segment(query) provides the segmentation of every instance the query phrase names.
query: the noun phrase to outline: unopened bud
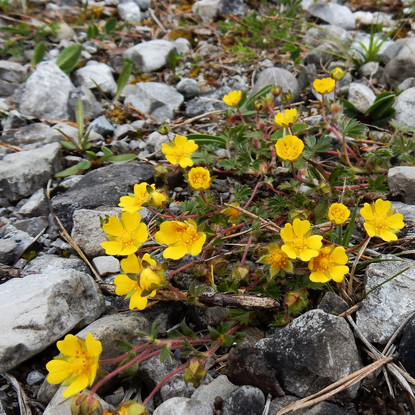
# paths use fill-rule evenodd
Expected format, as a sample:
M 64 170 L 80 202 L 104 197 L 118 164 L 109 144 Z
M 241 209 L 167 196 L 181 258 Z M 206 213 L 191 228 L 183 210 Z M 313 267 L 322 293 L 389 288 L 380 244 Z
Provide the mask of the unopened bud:
M 72 399 L 71 406 L 71 410 L 73 415 L 103 415 L 103 410 L 98 400 L 91 396 L 87 394 L 81 394 L 76 396 Z
M 168 124 L 165 124 L 161 125 L 158 131 L 159 133 L 163 135 L 167 135 L 170 131 L 171 129 L 169 125 Z
M 282 88 L 280 86 L 274 85 L 271 88 L 270 92 L 274 97 L 278 97 L 281 93 L 282 92 Z
M 253 104 L 253 108 L 257 111 L 261 111 L 265 108 L 265 104 L 263 100 L 255 100 Z
M 343 70 L 341 68 L 337 67 L 332 70 L 331 70 L 330 74 L 333 79 L 337 81 L 340 81 L 344 76 L 345 75 Z
M 283 93 L 281 97 L 281 100 L 284 102 L 290 102 L 292 99 L 292 94 L 290 90 L 288 91 Z

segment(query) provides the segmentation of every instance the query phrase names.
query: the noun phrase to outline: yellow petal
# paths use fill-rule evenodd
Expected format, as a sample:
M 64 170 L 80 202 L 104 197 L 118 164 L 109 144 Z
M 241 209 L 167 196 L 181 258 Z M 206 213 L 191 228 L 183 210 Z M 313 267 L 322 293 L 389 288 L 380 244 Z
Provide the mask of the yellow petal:
M 142 258 L 142 263 L 145 262 L 150 266 L 152 267 L 156 266 L 157 262 L 152 258 L 151 257 L 148 253 L 145 253 Z
M 345 273 L 346 275 L 349 271 L 349 269 L 347 266 L 343 265 L 339 265 L 330 268 L 330 275 L 332 279 L 336 282 L 340 282 L 344 279 Z
M 126 295 L 132 291 L 138 288 L 138 284 L 137 281 L 133 280 L 126 275 L 124 274 L 120 274 L 115 277 L 114 282 L 116 286 L 116 290 L 115 291 L 117 295 Z
M 67 398 L 79 392 L 80 392 L 88 386 L 88 377 L 86 374 L 82 374 L 75 378 L 75 379 L 65 390 L 63 393 L 63 397 Z
M 141 292 L 138 292 L 133 295 L 130 300 L 129 307 L 131 309 L 137 308 L 137 309 L 141 310 L 145 309 L 146 306 L 148 301 L 147 297 L 142 297 L 141 294 L 142 290 Z
M 51 384 L 59 384 L 72 375 L 73 371 L 72 370 L 72 364 L 67 361 L 59 359 L 55 359 L 50 361 L 46 364 L 46 368 L 49 372 L 47 377 L 47 381 Z
M 289 223 L 288 222 L 280 232 L 280 234 L 281 238 L 285 241 L 291 241 L 294 235 L 292 225 Z
M 387 218 L 387 226 L 394 229 L 401 229 L 405 226 L 403 220 L 403 215 L 399 213 L 395 214 L 394 214 Z
M 345 250 L 344 248 L 339 246 L 339 247 L 334 248 L 330 256 L 331 261 L 337 264 L 339 264 L 343 265 L 347 263 L 348 259 L 347 254 L 346 256 Z
M 309 279 L 313 282 L 321 283 L 325 283 L 329 281 L 329 279 L 324 273 L 320 271 L 315 271 L 317 272 L 312 272 L 309 277 Z
M 374 226 L 372 224 L 365 222 L 364 225 L 364 227 L 369 237 L 372 237 L 376 235 L 376 230 Z
M 310 248 L 314 250 L 316 250 L 320 249 L 322 245 L 322 241 L 323 237 L 320 235 L 313 235 L 307 238 L 307 244 L 308 248 Z
M 141 244 L 145 242 L 148 238 L 148 232 L 147 227 L 145 223 L 141 223 L 138 227 L 138 228 L 135 232 L 135 237 L 134 239 L 136 243 L 140 243 Z
M 373 220 L 374 216 L 373 217 L 373 212 L 372 208 L 368 203 L 364 203 L 363 209 L 362 207 L 360 210 L 360 215 L 366 220 Z
M 102 228 L 104 231 L 106 233 L 113 236 L 119 236 L 124 232 L 124 228 L 119 218 L 115 217 L 116 216 L 113 216 L 109 217 L 108 222 L 104 224 Z
M 309 221 L 305 220 L 303 221 L 297 218 L 297 219 L 294 220 L 293 224 L 293 228 L 294 234 L 298 236 L 302 236 L 306 235 L 309 231 L 311 226 Z
M 206 234 L 202 233 L 199 233 L 200 236 L 199 237 L 193 244 L 192 242 L 190 254 L 193 256 L 196 256 L 200 254 L 202 250 L 202 248 L 205 242 L 206 238 Z
M 384 216 L 387 214 L 391 207 L 391 202 L 389 201 L 385 201 L 381 199 L 377 199 L 375 202 L 375 211 L 378 216 Z
M 282 245 L 281 250 L 286 253 L 288 257 L 292 259 L 296 259 L 297 255 L 297 253 L 295 249 L 292 246 L 288 245 Z
M 310 260 L 312 258 L 318 256 L 318 251 L 314 249 L 304 249 L 300 252 L 299 256 L 301 260 L 306 262 Z
M 380 235 L 379 235 L 383 240 L 387 242 L 392 241 L 394 241 L 398 239 L 396 235 L 392 232 L 388 230 L 384 229 L 381 229 L 380 231 Z
M 102 352 L 102 345 L 100 341 L 93 338 L 93 335 L 89 332 L 86 337 L 85 342 L 87 350 L 89 356 L 94 357 L 98 357 Z
M 154 236 L 155 239 L 158 243 L 163 244 L 167 244 L 167 245 L 175 243 L 177 240 L 177 234 L 176 229 L 178 221 L 166 221 L 162 223 L 161 222 L 160 229 Z
M 138 274 L 140 273 L 142 268 L 139 260 L 137 256 L 133 254 L 129 255 L 128 256 L 128 257 L 121 260 L 120 264 L 122 269 L 125 273 Z
M 141 219 L 140 213 L 136 212 L 132 212 L 134 213 L 128 212 L 124 212 L 122 215 L 122 222 L 126 230 L 130 231 L 131 232 L 135 231 L 140 223 Z
M 187 250 L 186 246 L 182 244 L 178 245 L 171 246 L 165 249 L 163 253 L 163 257 L 167 259 L 169 258 L 175 260 L 180 259 L 186 255 L 187 254 Z
M 193 166 L 194 163 L 191 158 L 187 157 L 181 157 L 179 163 L 182 168 L 190 167 Z
M 81 348 L 80 342 L 78 338 L 71 334 L 69 334 L 65 336 L 64 340 L 58 341 L 57 343 L 57 347 L 60 352 L 65 355 L 70 356 L 74 356 L 78 353 L 80 353 L 82 349 Z
M 130 255 L 131 254 L 136 253 L 139 247 L 135 244 L 128 244 L 130 245 L 125 245 L 118 254 L 118 255 L 122 255 L 122 256 L 126 255 Z
M 105 251 L 107 255 L 120 255 L 121 252 L 123 247 L 121 243 L 116 241 L 106 241 L 101 243 L 101 246 Z

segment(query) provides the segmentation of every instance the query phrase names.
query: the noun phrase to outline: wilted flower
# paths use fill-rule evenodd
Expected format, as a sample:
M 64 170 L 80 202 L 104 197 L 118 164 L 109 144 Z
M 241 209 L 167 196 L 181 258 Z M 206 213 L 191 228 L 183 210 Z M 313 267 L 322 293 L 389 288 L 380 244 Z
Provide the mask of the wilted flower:
M 311 273 L 309 277 L 311 281 L 315 282 L 324 283 L 332 279 L 336 282 L 341 282 L 349 271 L 349 269 L 346 265 L 348 260 L 344 247 L 331 245 L 321 248 L 318 253 L 318 256 L 311 258 L 308 264 L 308 268 L 310 269 Z
M 63 393 L 63 397 L 68 397 L 80 392 L 94 382 L 99 365 L 99 357 L 102 351 L 102 346 L 100 341 L 94 339 L 92 334 L 88 333 L 85 340 L 70 334 L 66 335 L 63 341 L 57 341 L 57 348 L 62 353 L 46 364 L 46 368 L 49 373 L 46 380 L 51 384 L 57 384 L 62 383 L 62 386 L 68 386 Z
M 183 168 L 193 166 L 193 162 L 191 158 L 192 154 L 198 149 L 198 145 L 196 144 L 194 140 L 188 140 L 187 137 L 177 135 L 172 143 L 169 145 L 165 143 L 162 143 L 162 152 L 166 157 L 169 162 L 173 164 L 179 164 Z
M 231 107 L 237 106 L 241 100 L 242 98 L 242 91 L 238 90 L 235 90 L 228 93 L 228 94 L 223 97 L 223 102 L 224 100 L 225 104 Z
M 287 135 L 282 138 L 278 139 L 275 145 L 276 151 L 278 156 L 283 160 L 295 161 L 299 158 L 304 148 L 304 142 L 296 136 L 291 135 Z
M 365 219 L 364 226 L 370 238 L 371 237 L 376 236 L 382 238 L 385 242 L 396 240 L 398 239 L 396 235 L 397 232 L 404 227 L 403 215 L 394 211 L 391 207 L 391 202 L 378 199 L 370 205 L 366 202 L 360 212 L 361 216 Z
M 268 247 L 268 251 L 269 253 L 261 257 L 257 262 L 270 265 L 270 273 L 272 277 L 279 273 L 281 269 L 291 274 L 293 270 L 293 265 L 289 259 L 288 255 L 282 251 L 279 245 L 275 244 L 270 244 Z
M 345 223 L 350 215 L 350 211 L 344 204 L 340 203 L 334 203 L 330 205 L 327 216 L 330 221 L 337 225 L 341 225 L 341 224 Z
M 282 127 L 288 127 L 292 125 L 296 122 L 298 118 L 298 114 L 296 109 L 294 108 L 292 109 L 288 109 L 283 112 L 279 112 L 275 115 L 274 122 Z
M 136 308 L 140 310 L 145 309 L 149 297 L 154 297 L 156 290 L 164 285 L 164 273 L 162 269 L 155 260 L 151 258 L 149 254 L 145 253 L 141 260 L 134 253 L 121 261 L 121 267 L 125 274 L 120 274 L 115 277 L 114 282 L 116 286 L 116 295 L 126 295 L 126 299 L 130 299 L 129 308 L 132 309 Z
M 195 167 L 190 170 L 188 176 L 188 180 L 190 185 L 193 190 L 207 190 L 210 186 L 211 179 L 209 170 L 205 168 L 201 167 Z
M 310 236 L 310 229 L 311 225 L 309 221 L 305 220 L 301 220 L 297 218 L 293 222 L 293 224 L 287 223 L 281 231 L 280 234 L 284 242 L 281 248 L 283 252 L 287 254 L 289 258 L 294 259 L 299 258 L 303 261 L 308 261 L 312 258 L 318 256 L 318 251 L 322 245 L 322 236 L 318 235 L 314 235 Z
M 107 237 L 108 241 L 102 242 L 101 245 L 105 250 L 107 255 L 128 255 L 136 252 L 143 243 L 147 240 L 148 236 L 147 226 L 143 223 L 141 223 L 141 215 L 137 212 L 124 212 L 122 215 L 121 220 L 114 216 L 109 217 L 108 222 L 104 224 L 102 228 L 108 235 Z
M 313 86 L 316 91 L 322 95 L 328 94 L 333 91 L 333 90 L 335 86 L 335 80 L 331 78 L 325 78 L 321 79 L 315 79 L 313 83 Z
M 344 71 L 339 67 L 335 67 L 330 73 L 331 77 L 335 80 L 338 81 L 342 79 L 343 79 L 344 75 Z
M 203 232 L 198 232 L 197 226 L 194 221 L 189 219 L 190 220 L 184 222 L 176 221 L 166 221 L 161 223 L 159 231 L 153 236 L 158 243 L 168 245 L 168 247 L 164 250 L 163 255 L 164 258 L 179 259 L 188 254 L 195 256 L 199 255 L 206 239 L 206 234 Z

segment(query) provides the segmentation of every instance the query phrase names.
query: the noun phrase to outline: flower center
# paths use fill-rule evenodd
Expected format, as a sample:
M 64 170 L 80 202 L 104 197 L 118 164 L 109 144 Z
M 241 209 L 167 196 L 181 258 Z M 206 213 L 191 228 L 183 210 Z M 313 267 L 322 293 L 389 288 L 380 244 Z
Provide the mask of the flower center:
M 330 260 L 329 255 L 320 254 L 315 260 L 315 268 L 321 271 L 325 272 L 329 271 L 332 265 L 331 261 Z
M 376 214 L 373 220 L 373 225 L 377 231 L 388 228 L 387 223 L 387 217 L 385 216 L 378 216 Z
M 288 259 L 287 255 L 282 252 L 278 251 L 277 251 L 270 253 L 269 260 L 270 264 L 274 266 L 275 267 L 282 268 L 288 264 Z
M 129 231 L 125 230 L 119 237 L 119 242 L 121 242 L 123 246 L 127 246 L 133 244 L 134 244 L 134 234 Z
M 294 236 L 291 244 L 295 250 L 300 251 L 301 251 L 308 248 L 306 238 L 305 238 L 302 236 Z
M 73 359 L 73 371 L 76 375 L 80 375 L 86 372 L 88 372 L 92 362 L 91 363 L 91 358 L 88 356 L 86 352 L 82 351 L 82 352 L 77 351 L 76 354 Z

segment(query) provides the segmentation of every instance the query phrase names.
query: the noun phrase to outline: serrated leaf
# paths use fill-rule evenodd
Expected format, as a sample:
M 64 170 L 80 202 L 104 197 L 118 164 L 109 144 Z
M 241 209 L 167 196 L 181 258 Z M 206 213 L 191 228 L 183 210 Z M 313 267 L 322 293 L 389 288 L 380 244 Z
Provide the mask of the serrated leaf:
M 64 49 L 58 57 L 56 63 L 62 71 L 68 74 L 77 66 L 78 62 L 82 49 L 82 45 L 74 43 L 70 45 Z
M 44 56 L 46 49 L 44 42 L 39 42 L 36 46 L 33 53 L 31 60 L 31 65 L 32 67 L 36 66 L 39 62 L 41 62 Z
M 115 155 L 108 157 L 108 159 L 107 160 L 112 163 L 126 163 L 131 161 L 135 159 L 137 155 L 133 154 L 124 154 L 122 155 Z
M 117 88 L 114 100 L 118 100 L 123 90 L 127 84 L 129 78 L 131 74 L 133 68 L 133 64 L 131 61 L 125 60 L 124 59 L 123 68 L 117 81 Z
M 218 339 L 219 337 L 220 339 L 221 334 L 215 329 L 211 327 L 208 328 L 210 335 L 211 339 L 214 341 Z

